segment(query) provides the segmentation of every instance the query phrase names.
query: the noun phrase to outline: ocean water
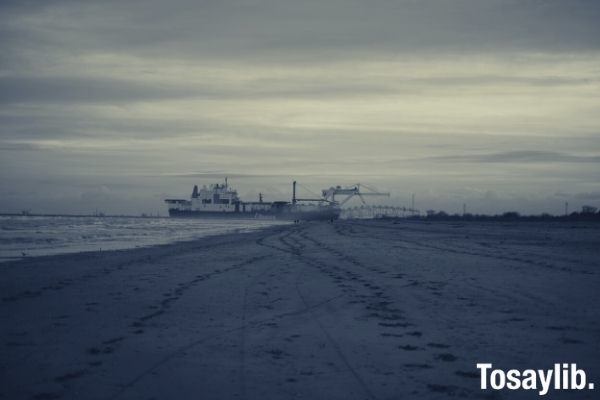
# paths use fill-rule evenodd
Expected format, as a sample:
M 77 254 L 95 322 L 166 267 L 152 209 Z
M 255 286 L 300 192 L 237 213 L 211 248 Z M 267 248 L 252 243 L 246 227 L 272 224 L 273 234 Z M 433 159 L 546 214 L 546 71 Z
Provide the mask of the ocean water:
M 212 220 L 161 218 L 101 217 L 62 217 L 30 216 L 0 216 L 0 262 L 26 257 L 86 251 L 125 249 L 194 239 L 218 234 L 249 231 L 287 222 L 268 220 Z

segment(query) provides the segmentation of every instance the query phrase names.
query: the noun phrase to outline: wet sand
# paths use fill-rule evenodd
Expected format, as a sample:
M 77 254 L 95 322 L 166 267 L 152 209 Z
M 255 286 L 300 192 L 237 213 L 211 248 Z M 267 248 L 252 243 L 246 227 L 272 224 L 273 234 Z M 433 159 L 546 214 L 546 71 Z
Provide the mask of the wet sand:
M 431 223 L 382 221 L 360 222 L 339 221 L 274 227 L 257 232 L 219 236 L 197 241 L 132 250 L 33 258 L 0 265 L 1 319 L 0 399 L 337 399 L 538 398 L 536 392 L 480 391 L 476 362 L 491 362 L 502 369 L 549 368 L 556 362 L 575 362 L 600 384 L 600 225 L 580 223 Z M 548 398 L 594 399 L 594 391 L 551 393 Z

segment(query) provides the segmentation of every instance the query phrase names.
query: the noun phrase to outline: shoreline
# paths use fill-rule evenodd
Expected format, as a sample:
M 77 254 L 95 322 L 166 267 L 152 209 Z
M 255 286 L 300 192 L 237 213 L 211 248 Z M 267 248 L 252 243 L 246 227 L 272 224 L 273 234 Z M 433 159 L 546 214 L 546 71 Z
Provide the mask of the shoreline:
M 403 218 L 399 219 L 387 218 L 380 219 L 347 219 L 335 221 L 338 223 L 349 223 L 358 225 L 381 224 L 390 224 L 395 225 L 402 224 L 427 226 L 432 225 L 440 226 L 447 225 L 457 226 L 457 224 L 465 226 L 487 225 L 504 227 L 509 226 L 521 226 L 530 224 L 535 227 L 539 227 L 546 224 L 554 228 L 583 228 L 595 230 L 599 226 L 597 220 L 579 220 L 557 219 L 544 220 L 540 219 L 498 220 L 499 219 L 465 220 L 434 220 Z M 84 254 L 92 256 L 96 254 L 106 254 L 112 252 L 134 251 L 151 248 L 183 244 L 190 242 L 203 241 L 218 236 L 223 236 L 245 234 L 250 234 L 256 231 L 273 228 L 279 226 L 288 226 L 282 223 L 277 225 L 250 229 L 245 232 L 225 232 L 210 234 L 196 238 L 187 238 L 170 242 L 160 243 L 137 244 L 132 247 L 120 247 L 96 250 L 75 250 L 52 254 L 32 255 L 28 254 L 22 257 L 0 257 L 0 269 L 10 264 L 28 260 L 35 262 L 39 259 L 43 262 L 43 258 Z M 106 218 L 116 218 L 120 216 L 106 216 Z M 236 228 L 239 231 L 247 228 Z M 138 217 L 141 218 L 152 218 L 150 217 Z
M 3 263 L 0 281 L 3 355 L 0 366 L 7 382 L 0 390 L 0 398 L 144 399 L 155 396 L 162 398 L 278 399 L 290 397 L 332 399 L 417 397 L 432 400 L 451 396 L 480 397 L 494 394 L 480 391 L 475 362 L 491 362 L 503 368 L 547 368 L 557 361 L 576 362 L 593 379 L 600 379 L 599 317 L 598 302 L 600 229 L 595 224 L 539 225 L 438 222 L 428 223 L 383 221 L 343 221 L 273 226 L 250 232 L 218 235 L 195 240 L 134 249 L 45 256 Z M 511 398 L 527 398 L 531 392 L 513 392 Z M 578 392 L 583 399 L 593 392 Z
M 1 237 L 0 256 L 0 265 L 10 262 L 47 256 L 93 252 L 102 252 L 142 248 L 188 241 L 201 240 L 211 236 L 248 232 L 270 226 L 285 225 L 281 222 L 252 220 L 252 221 L 234 219 L 226 221 L 211 220 L 207 221 L 174 219 L 164 221 L 161 225 L 138 223 L 128 218 L 124 219 L 115 217 L 115 222 L 104 222 L 100 228 L 96 227 L 97 222 L 77 224 L 71 219 L 67 222 L 50 221 L 35 225 L 18 222 L 2 225 L 3 232 Z M 22 242 L 22 238 L 28 235 L 33 238 L 30 243 Z

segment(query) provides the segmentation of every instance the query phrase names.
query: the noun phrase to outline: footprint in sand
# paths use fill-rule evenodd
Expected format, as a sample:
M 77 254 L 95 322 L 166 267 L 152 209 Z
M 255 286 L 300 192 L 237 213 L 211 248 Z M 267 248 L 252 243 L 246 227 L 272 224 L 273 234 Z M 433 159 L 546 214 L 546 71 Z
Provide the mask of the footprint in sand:
M 289 354 L 279 349 L 272 349 L 265 351 L 269 354 L 270 354 L 273 359 L 277 359 L 277 360 L 281 359 L 285 356 L 289 356 Z
M 405 336 L 403 334 L 389 333 L 381 333 L 380 335 L 383 337 L 401 337 Z
M 404 364 L 405 367 L 413 369 L 429 369 L 433 368 L 431 365 L 427 364 L 423 364 L 407 363 L 409 364 Z
M 401 345 L 403 346 L 398 346 L 398 348 L 407 351 L 411 351 L 420 350 L 422 349 L 416 346 L 410 345 Z
M 85 370 L 77 370 L 79 371 L 69 372 L 55 378 L 54 379 L 56 382 L 61 383 L 71 380 L 79 378 L 84 375 L 85 375 L 87 371 Z
M 107 346 L 101 349 L 97 347 L 92 347 L 87 350 L 87 353 L 91 355 L 109 354 L 114 352 L 114 348 L 109 346 Z
M 381 322 L 377 325 L 384 327 L 398 327 L 405 328 L 413 325 L 409 323 L 389 323 Z
M 445 344 L 439 343 L 435 343 L 432 342 L 427 344 L 427 346 L 434 348 L 438 348 L 442 349 L 449 348 L 450 346 Z
M 576 330 L 576 329 L 570 326 L 567 326 L 562 325 L 558 326 L 546 326 L 546 329 L 551 330 L 561 331 L 572 330 Z
M 580 344 L 584 342 L 582 340 L 566 337 L 562 337 L 559 339 L 561 343 L 568 344 Z
M 442 354 L 438 354 L 433 357 L 437 360 L 443 361 L 446 362 L 453 362 L 457 360 L 457 357 L 454 355 L 450 353 L 440 353 Z
M 299 334 L 293 334 L 288 337 L 283 340 L 285 340 L 289 342 L 291 342 L 295 340 L 296 339 L 300 338 L 302 336 Z
M 52 400 L 59 399 L 63 396 L 57 393 L 47 392 L 43 392 L 41 393 L 35 394 L 32 398 L 35 400 Z
M 460 388 L 451 385 L 429 384 L 427 385 L 430 391 L 437 393 L 443 393 L 452 396 L 456 395 Z M 460 396 L 463 397 L 464 393 Z
M 125 338 L 121 336 L 122 337 L 117 337 L 104 341 L 103 344 L 108 345 L 112 344 L 117 343 L 125 339 Z
M 462 371 L 458 370 L 460 371 L 455 371 L 455 374 L 462 377 L 468 378 L 479 379 L 480 377 L 480 375 L 478 373 L 469 371 Z

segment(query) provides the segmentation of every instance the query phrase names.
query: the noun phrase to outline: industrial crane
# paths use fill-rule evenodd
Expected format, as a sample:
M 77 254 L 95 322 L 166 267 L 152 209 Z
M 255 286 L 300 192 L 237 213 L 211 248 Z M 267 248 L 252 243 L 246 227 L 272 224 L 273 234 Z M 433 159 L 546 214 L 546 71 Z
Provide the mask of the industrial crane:
M 367 192 L 361 192 L 361 185 L 362 184 L 358 183 L 354 185 L 347 187 L 335 186 L 328 189 L 322 190 L 322 195 L 325 200 L 336 204 L 335 195 L 347 195 L 342 201 L 338 203 L 340 207 L 343 205 L 355 196 L 359 197 L 362 203 L 366 205 L 366 203 L 363 196 L 385 196 L 389 197 L 391 193 L 385 192 L 380 192 L 368 186 L 363 184 L 362 186 L 368 190 Z

